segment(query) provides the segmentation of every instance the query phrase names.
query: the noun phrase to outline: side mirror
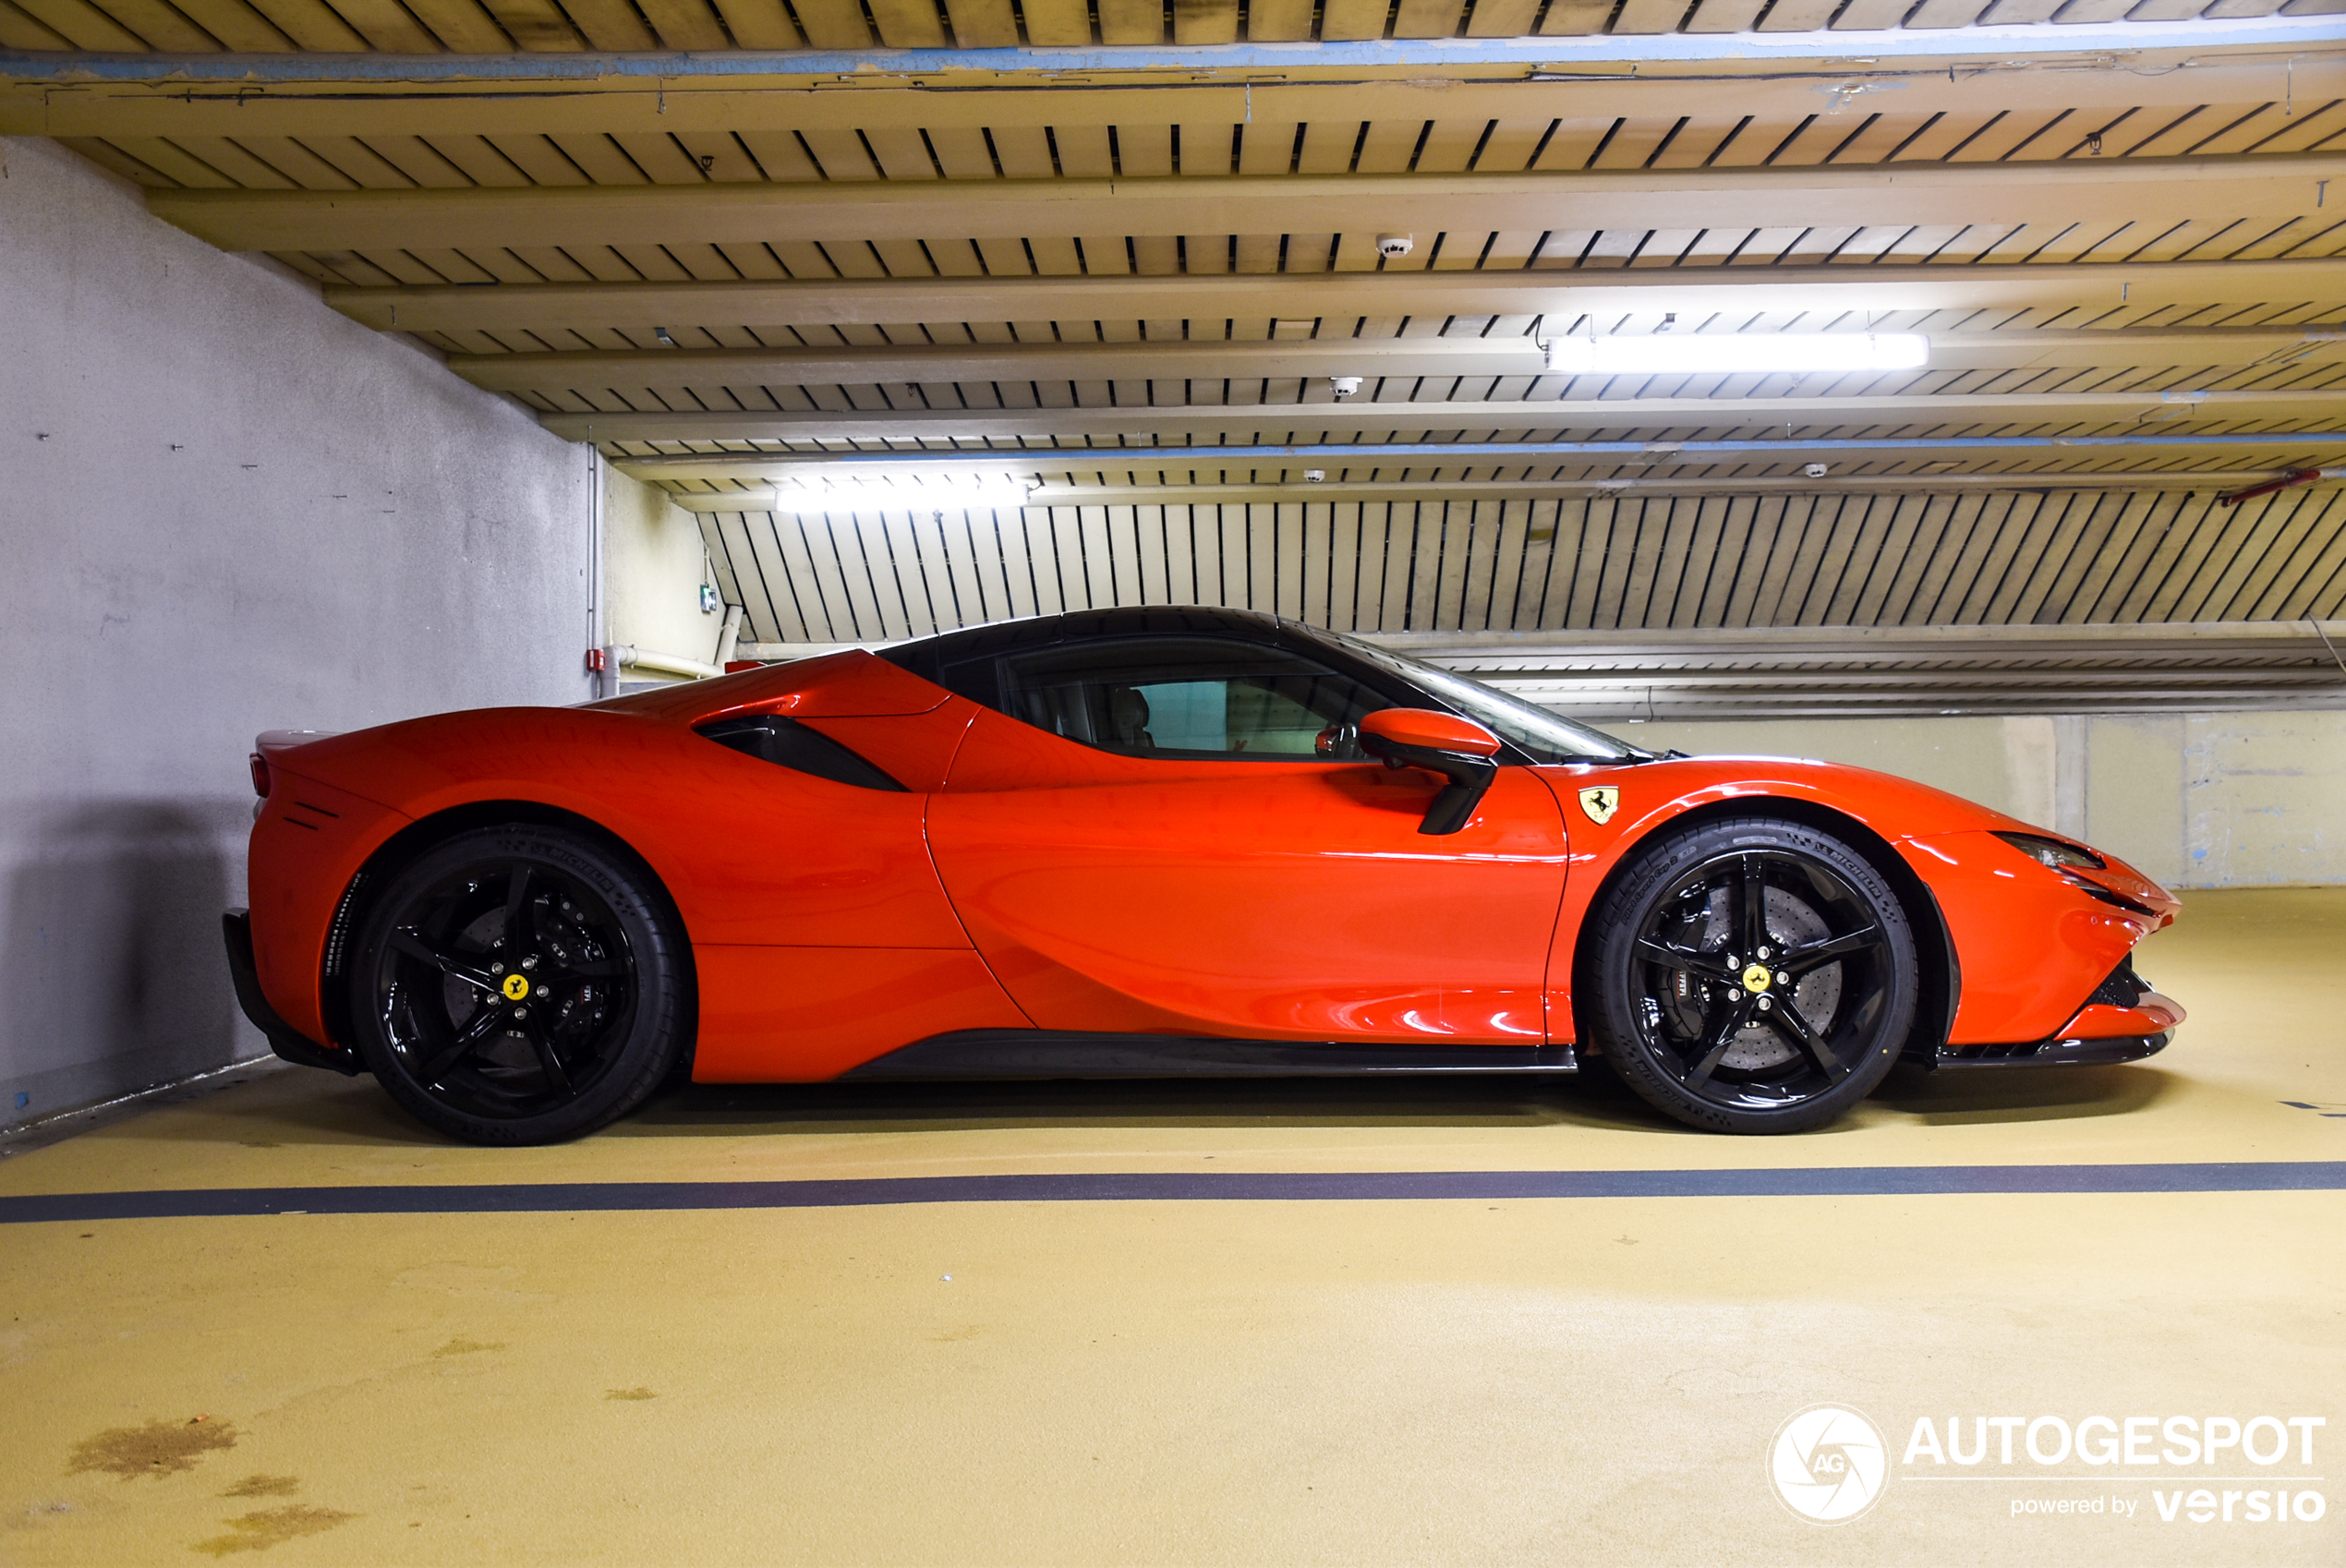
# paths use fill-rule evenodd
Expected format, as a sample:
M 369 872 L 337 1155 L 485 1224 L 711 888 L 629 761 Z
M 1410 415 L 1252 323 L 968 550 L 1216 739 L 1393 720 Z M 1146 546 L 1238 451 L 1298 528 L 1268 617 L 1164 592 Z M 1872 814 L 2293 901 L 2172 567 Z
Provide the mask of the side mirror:
M 1495 777 L 1499 738 L 1481 725 L 1457 716 L 1428 709 L 1389 708 L 1369 714 L 1359 722 L 1359 744 L 1391 768 L 1417 766 L 1442 775 L 1447 781 L 1431 803 L 1419 830 L 1424 835 L 1443 836 L 1458 832 L 1469 821 Z

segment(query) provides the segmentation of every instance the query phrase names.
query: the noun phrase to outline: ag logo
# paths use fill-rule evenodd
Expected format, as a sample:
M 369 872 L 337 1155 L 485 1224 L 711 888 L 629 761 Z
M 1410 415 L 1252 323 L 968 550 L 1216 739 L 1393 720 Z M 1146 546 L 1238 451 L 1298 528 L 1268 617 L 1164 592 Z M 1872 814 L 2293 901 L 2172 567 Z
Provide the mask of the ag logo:
M 1615 786 L 1599 786 L 1583 789 L 1578 792 L 1579 802 L 1584 812 L 1592 822 L 1601 825 L 1609 821 L 1618 808 L 1620 793 Z
M 1887 1479 L 1886 1447 L 1879 1429 L 1866 1417 L 1841 1405 L 1817 1405 L 1794 1415 L 1777 1432 L 1767 1453 L 1770 1475 L 1779 1496 L 1795 1514 L 1815 1524 L 1836 1525 L 1862 1516 L 1877 1500 Z

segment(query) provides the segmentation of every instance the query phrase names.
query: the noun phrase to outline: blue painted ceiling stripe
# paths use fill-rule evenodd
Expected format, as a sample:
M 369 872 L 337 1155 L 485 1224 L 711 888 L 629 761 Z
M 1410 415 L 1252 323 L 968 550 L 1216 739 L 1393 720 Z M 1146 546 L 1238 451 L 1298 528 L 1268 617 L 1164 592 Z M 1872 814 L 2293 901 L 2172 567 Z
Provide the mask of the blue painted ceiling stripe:
M 789 1181 L 371 1186 L 170 1189 L 0 1197 L 0 1224 L 84 1223 L 112 1220 L 322 1214 L 540 1213 L 791 1209 L 962 1202 L 1486 1200 L 1547 1199 L 1816 1197 L 2324 1191 L 2346 1190 L 2346 1161 L 2128 1164 L 1830 1167 L 1705 1170 L 1046 1174 Z
M 2030 56 L 2125 55 L 2158 49 L 2211 50 L 2336 43 L 2335 17 L 2267 17 L 2213 20 L 1984 27 L 1851 33 L 1689 33 L 1247 43 L 1219 45 L 764 52 L 392 55 L 369 54 L 141 55 L 0 51 L 0 76 L 24 80 L 151 80 L 266 82 L 594 81 L 616 78 L 653 80 L 755 77 L 929 77 L 967 72 L 1103 75 L 1169 71 L 1259 72 L 1495 66 L 1516 72 L 1660 64 L 1815 63 L 1832 74 L 1843 63 L 1968 61 L 1978 70 Z

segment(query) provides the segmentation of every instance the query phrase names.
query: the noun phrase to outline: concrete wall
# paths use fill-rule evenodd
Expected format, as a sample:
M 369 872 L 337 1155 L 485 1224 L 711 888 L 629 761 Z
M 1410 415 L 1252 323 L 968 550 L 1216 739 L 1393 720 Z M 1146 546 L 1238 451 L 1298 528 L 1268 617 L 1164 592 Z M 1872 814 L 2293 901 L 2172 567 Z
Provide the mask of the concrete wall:
M 1868 766 L 1928 782 L 2103 848 L 2172 887 L 2200 887 L 2346 883 L 2346 712 L 2316 711 L 2107 717 L 1964 718 L 1631 724 L 1609 727 L 1639 745 L 1688 751 L 1809 756 Z
M 321 306 L 313 288 L 268 262 L 225 256 L 148 217 L 134 191 L 44 140 L 0 140 L 0 655 L 10 673 L 0 713 L 0 1126 L 177 1077 L 261 1047 L 235 1008 L 222 959 L 218 911 L 240 902 L 251 796 L 244 759 L 259 729 L 345 729 L 462 706 L 583 701 L 591 625 L 592 455 L 548 436 L 516 405 L 466 385 L 421 352 L 351 323 Z
M 721 613 L 702 610 L 700 588 L 713 583 L 698 516 L 675 506 L 660 489 L 607 468 L 603 521 L 608 643 L 702 662 L 713 661 L 721 632 Z M 625 687 L 671 682 L 683 677 L 629 669 L 623 680 Z

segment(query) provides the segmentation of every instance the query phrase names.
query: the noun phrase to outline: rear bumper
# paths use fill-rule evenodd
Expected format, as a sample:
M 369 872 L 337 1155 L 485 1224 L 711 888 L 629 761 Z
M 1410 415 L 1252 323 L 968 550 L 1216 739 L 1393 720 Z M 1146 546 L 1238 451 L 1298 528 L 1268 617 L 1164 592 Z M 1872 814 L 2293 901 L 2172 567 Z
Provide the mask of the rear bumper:
M 263 995 L 257 973 L 249 912 L 242 908 L 224 912 L 223 926 L 232 982 L 239 1004 L 248 1019 L 263 1033 L 275 1055 L 298 1065 L 326 1068 L 348 1076 L 355 1076 L 364 1069 L 353 1053 L 326 1047 L 296 1031 L 280 1017 Z

